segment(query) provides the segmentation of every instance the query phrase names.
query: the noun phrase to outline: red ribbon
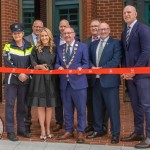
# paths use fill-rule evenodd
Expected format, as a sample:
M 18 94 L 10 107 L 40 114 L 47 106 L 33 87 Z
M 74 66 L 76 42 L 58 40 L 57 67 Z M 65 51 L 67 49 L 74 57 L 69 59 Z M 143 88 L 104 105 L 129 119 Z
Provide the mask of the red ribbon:
M 72 69 L 56 70 L 38 70 L 30 69 L 14 68 L 10 68 L 0 67 L 0 72 L 5 73 L 17 73 L 34 74 L 149 74 L 150 72 L 150 67 L 139 67 L 133 68 L 135 67 L 131 68 L 107 68 L 91 69 L 82 69 L 81 71 Z

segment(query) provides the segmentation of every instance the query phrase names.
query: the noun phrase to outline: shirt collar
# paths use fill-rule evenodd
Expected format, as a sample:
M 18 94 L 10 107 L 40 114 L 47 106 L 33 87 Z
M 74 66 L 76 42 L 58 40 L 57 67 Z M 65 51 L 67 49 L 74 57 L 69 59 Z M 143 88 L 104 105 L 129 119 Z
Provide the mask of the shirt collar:
M 106 43 L 108 41 L 109 37 L 109 36 L 104 39 L 105 40 L 100 39 L 100 41 L 102 41 Z
M 75 40 L 74 40 L 70 43 L 72 44 L 67 44 L 67 48 L 69 45 L 72 47 L 74 46 Z
M 135 24 L 137 21 L 136 19 L 135 21 L 130 24 L 129 27 L 132 29 Z
M 99 34 L 96 38 L 96 40 L 99 40 L 100 38 Z M 92 36 L 92 40 L 93 42 L 95 38 L 93 37 L 95 36 Z
M 33 33 L 32 32 L 32 36 L 35 40 L 38 36 Z

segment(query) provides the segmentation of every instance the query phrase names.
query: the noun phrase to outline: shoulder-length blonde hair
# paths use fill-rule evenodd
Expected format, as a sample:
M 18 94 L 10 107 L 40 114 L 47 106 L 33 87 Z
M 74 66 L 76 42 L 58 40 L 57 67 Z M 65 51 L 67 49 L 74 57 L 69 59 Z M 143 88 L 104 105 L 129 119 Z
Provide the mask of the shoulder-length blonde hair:
M 41 32 L 41 34 L 44 30 L 46 32 L 49 38 L 49 41 L 50 53 L 53 53 L 54 51 L 55 44 L 54 43 L 54 39 L 51 31 L 49 30 L 51 29 L 49 29 L 45 27 L 44 27 Z M 41 53 L 43 48 L 44 47 L 42 42 L 41 39 L 41 35 L 40 33 L 36 47 L 38 49 L 39 53 Z

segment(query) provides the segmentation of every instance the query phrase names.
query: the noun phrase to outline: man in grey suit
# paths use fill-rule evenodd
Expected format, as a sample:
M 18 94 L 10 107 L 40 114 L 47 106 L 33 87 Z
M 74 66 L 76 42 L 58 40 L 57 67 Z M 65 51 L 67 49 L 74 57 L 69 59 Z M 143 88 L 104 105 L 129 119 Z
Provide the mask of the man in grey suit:
M 42 20 L 36 20 L 33 22 L 32 29 L 32 34 L 29 35 L 25 37 L 24 38 L 32 44 L 35 45 L 37 44 L 38 37 L 41 32 L 42 28 L 43 28 L 43 24 Z
M 38 37 L 41 32 L 41 31 L 43 27 L 43 22 L 40 20 L 36 20 L 33 22 L 32 29 L 32 34 L 29 35 L 23 38 L 25 39 L 32 44 L 35 45 L 37 44 Z M 31 107 L 26 105 L 26 109 L 25 122 L 25 126 L 27 131 L 30 132 L 30 127 L 32 123 L 31 120 Z
M 88 125 L 85 129 L 86 134 L 87 133 L 91 131 L 93 131 L 93 126 L 94 120 L 93 111 L 92 96 L 92 91 L 91 82 L 92 78 L 91 75 L 89 75 L 87 76 L 88 80 L 88 86 L 89 84 L 87 91 L 88 89 L 87 95 L 88 93 L 87 100 L 87 119 Z M 90 27 L 91 35 L 92 36 L 82 42 L 88 45 L 89 48 L 92 41 L 93 42 L 100 39 L 100 36 L 98 30 L 100 23 L 101 22 L 97 19 L 93 19 L 91 22 Z M 107 134 L 108 122 L 108 114 L 106 110 L 105 108 L 105 110 L 102 128 L 103 128 L 103 132 Z

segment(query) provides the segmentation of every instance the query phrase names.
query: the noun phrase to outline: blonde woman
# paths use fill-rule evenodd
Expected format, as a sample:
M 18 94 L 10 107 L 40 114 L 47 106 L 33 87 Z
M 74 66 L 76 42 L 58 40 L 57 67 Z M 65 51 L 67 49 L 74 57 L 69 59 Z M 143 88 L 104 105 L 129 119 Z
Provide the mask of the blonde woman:
M 31 106 L 37 106 L 38 108 L 38 116 L 41 129 L 41 134 L 40 138 L 41 140 L 45 140 L 47 138 L 52 138 L 53 136 L 50 131 L 50 126 L 52 114 L 52 107 L 58 106 L 58 101 L 55 84 L 55 76 L 53 75 L 49 75 L 40 74 L 36 75 L 33 75 L 33 77 L 29 88 L 28 99 L 28 104 Z M 41 70 L 52 70 L 54 67 L 55 62 L 56 58 L 56 54 L 54 50 L 54 46 L 53 37 L 51 31 L 47 28 L 43 28 L 43 29 L 40 35 L 36 46 L 33 50 L 31 56 L 31 63 L 34 68 L 34 69 Z

